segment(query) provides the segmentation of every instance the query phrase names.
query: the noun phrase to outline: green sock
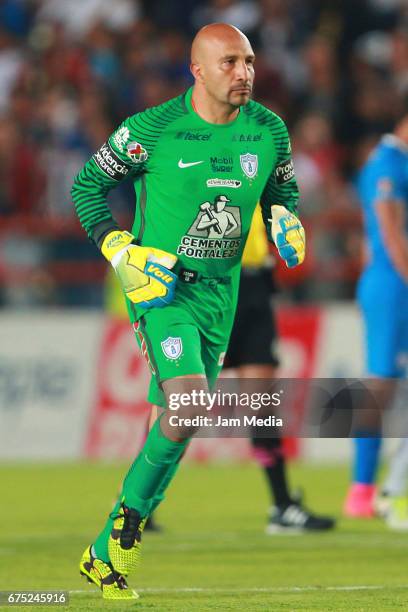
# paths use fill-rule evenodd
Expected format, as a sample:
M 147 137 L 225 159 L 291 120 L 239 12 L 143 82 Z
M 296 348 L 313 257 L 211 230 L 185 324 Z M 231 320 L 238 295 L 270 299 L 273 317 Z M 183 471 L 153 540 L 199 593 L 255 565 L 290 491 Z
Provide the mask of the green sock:
M 175 442 L 167 438 L 163 433 L 160 426 L 160 418 L 156 420 L 151 430 L 143 447 L 136 460 L 131 467 L 124 481 L 123 490 L 126 505 L 136 509 L 143 517 L 150 513 L 153 498 L 166 475 L 170 466 L 178 461 L 188 443 L 188 439 L 182 442 Z
M 188 439 L 182 442 L 174 442 L 168 439 L 162 432 L 160 426 L 160 419 L 157 419 L 150 432 L 142 449 L 130 468 L 125 478 L 122 491 L 106 523 L 104 528 L 95 541 L 94 546 L 97 557 L 107 562 L 109 561 L 108 546 L 108 539 L 113 526 L 113 519 L 119 510 L 121 501 L 124 497 L 126 505 L 136 509 L 142 517 L 149 514 L 157 494 L 158 497 L 156 506 L 162 501 L 164 492 L 176 472 L 180 458 L 188 443 Z
M 121 499 L 120 495 L 119 498 L 111 512 L 107 520 L 104 529 L 100 533 L 94 543 L 94 548 L 96 557 L 102 560 L 107 563 L 110 561 L 108 550 L 108 542 L 110 533 L 113 527 L 113 520 L 110 516 L 115 516 L 118 512 L 120 507 Z
M 164 493 L 175 475 L 178 469 L 180 464 L 180 459 L 178 461 L 170 465 L 166 474 L 163 479 L 154 496 L 153 499 L 150 511 L 150 513 L 154 512 L 155 510 L 164 499 L 165 497 Z

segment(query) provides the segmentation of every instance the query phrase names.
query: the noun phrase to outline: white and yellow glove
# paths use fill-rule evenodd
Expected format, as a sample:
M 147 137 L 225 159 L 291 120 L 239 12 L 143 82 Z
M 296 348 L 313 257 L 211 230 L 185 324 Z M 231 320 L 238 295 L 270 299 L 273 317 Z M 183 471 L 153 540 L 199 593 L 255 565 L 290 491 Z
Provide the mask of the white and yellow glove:
M 287 267 L 291 268 L 303 263 L 305 256 L 305 232 L 303 227 L 298 218 L 282 205 L 271 205 L 271 219 L 267 219 L 271 224 L 271 234 L 280 256 L 285 262 Z
M 165 306 L 173 300 L 174 296 L 177 277 L 171 270 L 177 262 L 177 257 L 165 251 L 150 247 L 143 247 L 132 244 L 134 236 L 126 231 L 113 230 L 104 238 L 101 248 L 102 253 L 112 265 L 121 283 L 127 297 L 134 303 L 144 308 L 161 307 Z

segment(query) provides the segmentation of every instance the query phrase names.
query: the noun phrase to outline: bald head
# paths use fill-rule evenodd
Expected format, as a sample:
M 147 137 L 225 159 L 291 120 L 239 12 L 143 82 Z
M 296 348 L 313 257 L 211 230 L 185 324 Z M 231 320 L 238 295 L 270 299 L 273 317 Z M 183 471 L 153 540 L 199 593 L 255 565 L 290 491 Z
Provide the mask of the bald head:
M 224 23 L 214 23 L 205 26 L 199 30 L 193 41 L 191 49 L 191 64 L 199 63 L 205 60 L 206 56 L 215 46 L 228 44 L 233 45 L 243 44 L 251 48 L 249 41 L 243 32 L 234 26 Z
M 225 105 L 235 109 L 247 103 L 251 95 L 254 76 L 254 54 L 248 38 L 237 28 L 229 24 L 221 23 L 215 23 L 203 27 L 194 38 L 191 51 L 191 70 L 195 80 L 194 94 L 196 99 L 213 104 Z

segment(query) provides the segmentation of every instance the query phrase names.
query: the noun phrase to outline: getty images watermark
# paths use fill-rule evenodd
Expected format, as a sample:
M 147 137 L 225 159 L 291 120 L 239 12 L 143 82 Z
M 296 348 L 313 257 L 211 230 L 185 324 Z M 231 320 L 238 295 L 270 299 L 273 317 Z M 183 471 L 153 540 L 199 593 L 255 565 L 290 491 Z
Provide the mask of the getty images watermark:
M 171 411 L 199 408 L 207 412 L 211 412 L 211 416 L 207 414 L 199 414 L 192 417 L 176 414 L 169 416 L 169 425 L 174 427 L 225 428 L 256 427 L 269 427 L 278 428 L 283 427 L 283 420 L 270 412 L 270 408 L 276 408 L 281 405 L 283 390 L 271 393 L 265 392 L 230 392 L 222 391 L 210 392 L 203 390 L 194 390 L 183 393 L 170 393 L 168 406 Z M 269 412 L 264 417 L 258 414 L 244 413 L 249 410 L 257 412 L 265 409 Z M 240 411 L 244 411 L 243 414 L 236 414 Z
M 179 393 L 175 387 L 168 399 L 168 424 L 174 428 L 193 428 L 197 437 L 277 437 L 282 436 L 306 438 L 408 437 L 408 379 L 314 379 L 225 379 L 217 379 L 216 387 L 210 390 L 200 389 L 198 380 L 183 380 Z M 187 384 L 189 391 L 185 392 Z

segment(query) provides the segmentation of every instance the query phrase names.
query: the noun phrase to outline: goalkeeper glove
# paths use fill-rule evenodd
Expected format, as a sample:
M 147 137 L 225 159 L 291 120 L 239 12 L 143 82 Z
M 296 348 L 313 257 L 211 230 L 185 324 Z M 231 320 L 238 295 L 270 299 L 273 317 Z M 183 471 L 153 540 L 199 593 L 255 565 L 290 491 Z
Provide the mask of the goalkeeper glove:
M 294 267 L 302 263 L 305 257 L 305 232 L 303 227 L 298 218 L 283 206 L 277 205 L 271 206 L 271 214 L 272 218 L 267 220 L 271 223 L 271 234 L 280 256 L 285 262 L 288 268 Z
M 132 244 L 134 236 L 126 231 L 113 230 L 104 238 L 101 248 L 102 253 L 112 265 L 122 285 L 126 296 L 134 303 L 144 308 L 163 307 L 170 303 L 174 297 L 177 277 L 171 270 L 177 261 L 177 257 L 162 250 L 150 247 L 143 247 Z

